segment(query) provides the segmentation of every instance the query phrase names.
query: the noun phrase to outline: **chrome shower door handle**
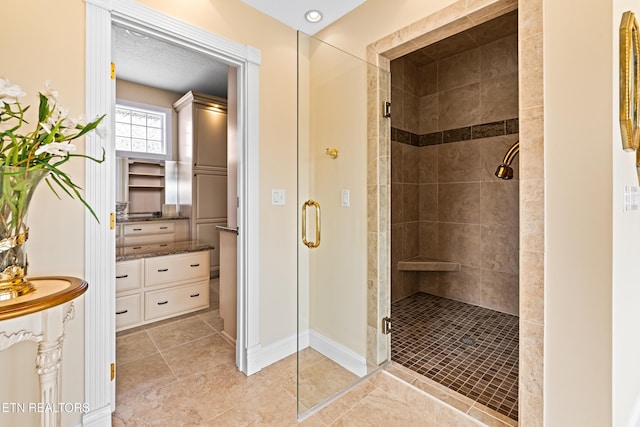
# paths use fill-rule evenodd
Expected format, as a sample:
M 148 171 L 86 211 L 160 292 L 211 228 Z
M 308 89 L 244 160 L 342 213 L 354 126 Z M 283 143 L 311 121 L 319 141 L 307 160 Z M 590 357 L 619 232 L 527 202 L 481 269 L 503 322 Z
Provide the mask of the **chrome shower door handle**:
M 318 202 L 311 200 L 307 200 L 302 206 L 302 240 L 304 245 L 311 249 L 316 248 L 320 245 L 321 235 L 321 219 L 320 221 L 321 213 L 320 206 Z M 312 206 L 316 208 L 316 237 L 315 242 L 307 240 L 306 231 L 306 210 L 308 206 Z

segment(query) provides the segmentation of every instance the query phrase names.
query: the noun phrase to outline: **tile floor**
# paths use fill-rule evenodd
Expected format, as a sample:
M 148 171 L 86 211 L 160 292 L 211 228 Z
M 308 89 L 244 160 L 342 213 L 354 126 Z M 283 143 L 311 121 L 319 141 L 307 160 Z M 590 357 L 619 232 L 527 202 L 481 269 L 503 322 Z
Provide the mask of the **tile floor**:
M 292 355 L 249 377 L 237 371 L 233 346 L 220 335 L 222 324 L 216 302 L 209 310 L 123 332 L 117 334 L 117 375 L 116 408 L 112 418 L 114 427 L 171 426 L 350 426 L 423 426 L 427 427 L 448 426 L 488 426 L 505 427 L 512 424 L 485 413 L 474 413 L 474 402 L 455 399 L 417 378 L 400 366 L 389 366 L 360 382 L 338 398 L 301 422 L 296 418 L 296 355 Z M 301 356 L 310 370 L 306 380 L 311 381 L 313 371 L 319 376 L 326 361 L 313 351 L 307 351 Z M 213 299 L 217 296 L 217 280 L 212 280 L 211 288 Z M 302 389 L 307 386 L 307 392 L 315 389 L 310 381 L 305 386 L 303 377 Z M 307 393 L 307 397 L 314 403 L 316 398 Z
M 392 360 L 422 375 L 514 420 L 518 420 L 518 317 L 424 293 L 417 293 L 392 304 L 392 317 L 394 321 L 392 339 Z

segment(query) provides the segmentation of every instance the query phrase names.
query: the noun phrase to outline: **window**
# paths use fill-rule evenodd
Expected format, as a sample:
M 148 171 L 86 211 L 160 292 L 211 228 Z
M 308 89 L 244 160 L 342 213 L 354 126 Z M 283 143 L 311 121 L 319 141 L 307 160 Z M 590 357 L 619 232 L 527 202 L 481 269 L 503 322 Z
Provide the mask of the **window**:
M 141 107 L 132 103 L 126 103 L 117 102 L 115 113 L 115 138 L 116 150 L 135 157 L 156 158 L 165 158 L 168 151 L 167 145 L 168 123 L 170 116 L 170 110 L 161 107 L 147 106 Z

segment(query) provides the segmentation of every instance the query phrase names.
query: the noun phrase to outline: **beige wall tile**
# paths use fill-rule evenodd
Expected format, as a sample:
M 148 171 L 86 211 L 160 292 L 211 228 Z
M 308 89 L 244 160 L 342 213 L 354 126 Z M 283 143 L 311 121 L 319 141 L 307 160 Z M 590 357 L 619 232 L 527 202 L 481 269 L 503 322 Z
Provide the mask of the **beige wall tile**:
M 421 68 L 421 75 L 422 77 L 420 81 L 421 86 L 418 88 L 420 97 L 421 96 L 436 94 L 438 91 L 438 68 L 437 63 L 434 62 Z
M 420 210 L 420 185 L 416 184 L 403 184 L 403 220 L 406 222 L 414 222 L 419 220 Z
M 520 314 L 521 320 L 540 325 L 544 325 L 544 257 L 542 253 L 521 251 L 520 258 L 520 273 L 522 284 L 520 291 Z
M 405 91 L 399 87 L 395 85 L 391 87 L 391 99 L 393 111 L 391 118 L 391 126 L 399 129 L 406 130 L 404 122 L 404 112 L 405 108 L 404 97 Z
M 420 98 L 419 127 L 419 134 L 426 134 L 438 131 L 438 94 L 431 94 Z
M 391 224 L 398 224 L 404 222 L 403 209 L 403 189 L 404 187 L 402 183 L 395 183 L 391 185 Z
M 468 126 L 479 123 L 480 115 L 480 84 L 476 83 L 439 93 L 438 106 L 439 104 L 439 117 L 438 115 L 439 130 L 445 130 Z
M 492 79 L 503 76 L 507 76 L 518 72 L 518 40 L 516 33 L 484 45 L 480 46 L 481 77 L 483 81 Z
M 481 276 L 482 272 L 480 268 L 464 266 L 463 264 L 458 272 L 442 272 L 438 273 L 439 286 L 438 291 L 438 295 L 444 297 L 464 302 L 475 304 L 479 304 L 479 298 L 481 290 Z
M 519 263 L 519 236 L 517 227 L 508 227 L 497 225 L 490 225 L 482 224 L 482 240 L 481 244 L 482 258 L 482 267 L 488 269 L 501 272 L 517 274 Z
M 440 92 L 480 82 L 480 49 L 476 48 L 448 58 L 444 59 L 438 63 L 438 90 Z
M 401 89 L 404 88 L 404 77 L 405 79 L 404 70 L 404 66 L 405 58 L 399 58 L 394 60 L 390 61 L 390 70 L 392 81 L 392 86 L 396 86 Z
M 402 144 L 403 159 L 402 166 L 402 177 L 403 183 L 419 183 L 419 152 L 420 148 L 412 146 L 406 144 Z
M 419 187 L 419 221 L 438 221 L 438 184 L 421 184 Z
M 542 179 L 538 180 L 528 180 L 520 180 L 520 213 L 521 222 L 520 226 L 521 242 L 520 250 L 534 252 L 544 252 L 544 182 Z
M 430 183 L 438 183 L 438 175 L 439 169 L 438 162 L 440 146 L 427 146 L 425 147 L 421 147 L 419 151 L 419 183 L 425 184 Z
M 392 141 L 391 144 L 391 183 L 402 183 L 403 157 L 402 144 L 398 142 Z
M 422 292 L 434 295 L 439 295 L 439 274 L 436 272 L 419 272 L 419 290 Z
M 418 114 L 420 105 L 420 99 L 421 98 L 410 92 L 404 92 L 403 95 L 402 104 L 403 112 L 402 116 L 403 122 L 403 129 L 416 134 L 419 132 L 419 118 Z
M 410 223 L 404 223 L 403 228 L 403 258 L 408 258 L 415 257 L 419 255 L 419 222 L 412 222 Z
M 544 405 L 542 397 L 533 395 L 522 390 L 523 383 L 521 378 L 519 397 L 519 415 L 520 425 L 531 427 L 544 427 Z
M 480 194 L 481 184 L 477 182 L 473 183 L 446 183 L 438 184 L 438 189 L 437 193 L 438 201 L 438 220 L 442 222 L 471 223 L 480 224 Z
M 519 279 L 518 274 L 500 272 L 492 270 L 482 269 L 481 274 L 479 297 L 479 302 L 472 303 L 517 316 L 519 315 Z
M 487 225 L 499 225 L 517 229 L 519 222 L 519 182 L 515 180 L 504 181 L 497 179 L 491 182 L 481 182 L 480 223 Z
M 520 134 L 524 142 L 521 146 L 520 151 L 520 160 L 523 179 L 544 179 L 544 107 L 532 107 L 534 108 L 523 109 L 520 121 Z
M 438 222 L 427 222 L 421 221 L 419 224 L 419 235 L 420 239 L 419 250 L 419 255 L 431 258 L 437 259 L 439 255 L 438 250 Z
M 543 29 L 543 23 L 542 0 L 529 0 L 525 2 L 520 2 L 519 7 L 519 20 L 518 24 L 519 30 L 519 34 L 521 38 L 528 38 L 534 35 L 542 33 Z
M 522 384 L 520 391 L 531 394 L 535 396 L 543 396 L 543 384 L 542 382 L 544 370 L 544 326 L 526 321 L 520 321 L 520 377 Z
M 462 182 L 479 181 L 481 176 L 480 145 L 475 141 L 463 141 L 439 145 L 438 156 L 438 170 L 439 182 Z
M 480 96 L 481 110 L 480 119 L 480 123 L 488 123 L 518 117 L 519 112 L 518 97 L 518 73 L 514 73 L 490 79 L 483 80 L 481 85 Z
M 544 87 L 543 64 L 542 60 L 543 56 L 543 38 L 541 33 L 527 38 L 520 38 L 520 60 L 521 64 L 520 71 L 520 107 L 523 109 L 542 106 L 544 99 Z
M 458 262 L 465 266 L 480 267 L 481 263 L 481 229 L 480 225 L 443 223 L 438 223 L 438 238 L 439 254 L 438 259 L 449 261 Z

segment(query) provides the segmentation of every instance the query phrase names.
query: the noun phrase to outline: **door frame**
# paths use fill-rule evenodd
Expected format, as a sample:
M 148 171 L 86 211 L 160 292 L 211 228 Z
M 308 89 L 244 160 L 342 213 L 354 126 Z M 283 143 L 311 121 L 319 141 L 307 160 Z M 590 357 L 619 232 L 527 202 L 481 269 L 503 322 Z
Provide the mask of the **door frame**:
M 261 58 L 259 50 L 213 34 L 128 0 L 86 0 L 86 113 L 89 118 L 108 112 L 104 124 L 107 136 L 112 134 L 115 103 L 114 82 L 111 77 L 112 38 L 111 27 L 115 23 L 200 52 L 237 69 L 238 203 L 238 292 L 236 364 L 247 376 L 261 370 L 256 355 L 260 347 L 259 324 L 259 137 L 259 69 Z M 85 297 L 85 401 L 89 406 L 89 412 L 84 415 L 83 425 L 110 425 L 111 413 L 115 408 L 115 385 L 110 367 L 115 363 L 115 234 L 109 225 L 115 204 L 115 149 L 113 140 L 93 134 L 87 136 L 86 155 L 101 158 L 103 146 L 105 150 L 105 160 L 101 165 L 87 160 L 85 167 L 85 198 L 98 214 L 99 224 L 89 215 L 85 215 L 85 278 L 90 285 Z

